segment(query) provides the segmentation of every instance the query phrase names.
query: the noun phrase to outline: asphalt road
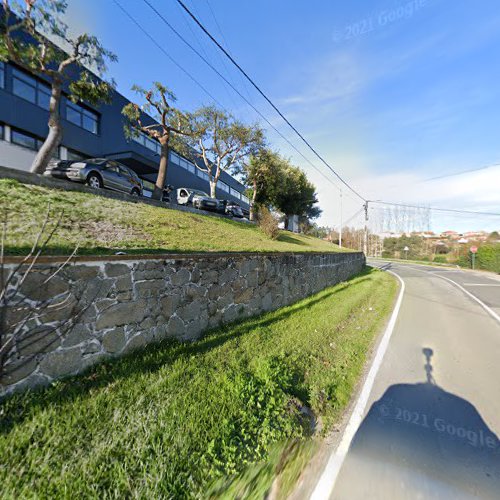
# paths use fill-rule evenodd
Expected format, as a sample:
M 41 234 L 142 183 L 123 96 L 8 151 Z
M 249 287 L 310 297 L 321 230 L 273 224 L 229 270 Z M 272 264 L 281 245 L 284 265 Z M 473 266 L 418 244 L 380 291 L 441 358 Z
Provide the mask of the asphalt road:
M 344 456 L 339 455 L 337 472 L 327 469 L 322 474 L 332 473 L 336 479 L 331 490 L 316 488 L 316 497 L 343 499 L 485 498 L 500 499 L 500 278 L 493 275 L 415 265 L 374 261 L 372 265 L 389 269 L 401 277 L 406 285 L 397 319 L 369 393 L 368 401 Z

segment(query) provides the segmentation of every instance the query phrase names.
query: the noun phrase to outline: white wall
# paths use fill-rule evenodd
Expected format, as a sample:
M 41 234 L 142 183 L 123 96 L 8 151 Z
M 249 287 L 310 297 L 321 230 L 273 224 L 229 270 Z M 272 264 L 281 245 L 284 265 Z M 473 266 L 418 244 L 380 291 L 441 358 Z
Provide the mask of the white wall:
M 30 150 L 5 141 L 0 140 L 0 166 L 3 166 L 17 169 L 25 171 L 30 171 L 31 166 L 34 159 L 36 152 Z

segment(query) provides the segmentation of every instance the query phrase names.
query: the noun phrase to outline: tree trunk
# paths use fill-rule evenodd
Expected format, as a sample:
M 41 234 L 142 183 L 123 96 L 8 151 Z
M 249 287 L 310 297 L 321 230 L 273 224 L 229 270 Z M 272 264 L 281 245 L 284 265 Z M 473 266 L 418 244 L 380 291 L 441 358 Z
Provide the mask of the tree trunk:
M 169 160 L 169 140 L 170 138 L 168 134 L 164 139 L 160 140 L 161 147 L 161 151 L 159 167 L 157 178 L 152 196 L 153 199 L 157 200 L 161 200 L 167 177 L 168 164 Z
M 257 195 L 257 183 L 255 179 L 253 182 L 253 191 L 251 203 L 250 208 L 250 219 L 251 221 L 255 221 L 256 216 L 255 212 L 256 208 L 255 203 Z
M 210 183 L 210 197 L 212 198 L 216 198 L 216 193 L 217 179 L 214 178 L 209 181 Z
M 52 82 L 51 95 L 49 107 L 49 120 L 48 122 L 49 132 L 42 146 L 36 155 L 31 168 L 31 172 L 39 174 L 43 174 L 47 167 L 50 160 L 55 156 L 57 149 L 61 142 L 62 138 L 62 129 L 59 110 L 61 95 L 62 82 L 59 78 L 55 77 Z

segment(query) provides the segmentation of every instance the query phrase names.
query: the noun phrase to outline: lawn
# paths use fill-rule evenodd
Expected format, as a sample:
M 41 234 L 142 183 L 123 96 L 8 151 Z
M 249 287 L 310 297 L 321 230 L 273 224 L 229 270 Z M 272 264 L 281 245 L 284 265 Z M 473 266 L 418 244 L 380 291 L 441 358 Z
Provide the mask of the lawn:
M 78 244 L 80 254 L 112 254 L 118 251 L 130 253 L 241 251 L 272 252 L 341 252 L 339 247 L 319 239 L 283 231 L 277 240 L 268 239 L 257 226 L 225 219 L 195 214 L 143 204 L 119 201 L 95 195 L 23 184 L 11 179 L 0 179 L 0 211 L 7 209 L 8 227 L 6 246 L 6 254 L 25 254 L 33 243 L 37 231 L 40 227 L 50 204 L 53 222 L 57 220 L 58 214 L 65 213 L 62 221 L 48 248 L 49 254 L 70 254 Z
M 299 412 L 303 405 L 311 408 L 326 433 L 338 421 L 360 376 L 367 354 L 391 309 L 397 287 L 395 280 L 388 274 L 368 268 L 358 276 L 286 308 L 211 332 L 197 343 L 162 342 L 120 359 L 101 364 L 80 376 L 60 381 L 41 391 L 16 395 L 2 402 L 0 413 L 0 498 L 187 498 L 225 495 L 263 498 L 277 472 L 288 489 L 296 478 L 305 460 L 312 452 L 311 419 Z

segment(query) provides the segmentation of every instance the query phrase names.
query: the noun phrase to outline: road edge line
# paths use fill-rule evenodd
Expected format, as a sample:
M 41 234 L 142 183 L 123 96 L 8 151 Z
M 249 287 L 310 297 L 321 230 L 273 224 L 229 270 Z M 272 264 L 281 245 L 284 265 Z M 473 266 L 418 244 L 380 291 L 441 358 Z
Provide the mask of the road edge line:
M 448 278 L 440 275 L 434 272 L 428 272 L 428 273 L 445 280 L 453 284 L 474 300 L 480 305 L 495 319 L 500 323 L 500 316 L 488 306 L 477 297 L 463 287 L 463 286 Z M 423 271 L 426 272 L 428 271 Z
M 376 354 L 356 403 L 353 411 L 346 426 L 340 442 L 335 451 L 331 454 L 326 466 L 313 492 L 310 497 L 311 500 L 323 500 L 329 498 L 334 488 L 338 475 L 346 456 L 352 441 L 362 421 L 364 412 L 377 374 L 380 367 L 394 329 L 400 310 L 405 290 L 405 282 L 399 275 L 392 271 L 385 269 L 384 271 L 394 275 L 399 281 L 401 286 L 397 300 L 390 319 L 379 345 Z

